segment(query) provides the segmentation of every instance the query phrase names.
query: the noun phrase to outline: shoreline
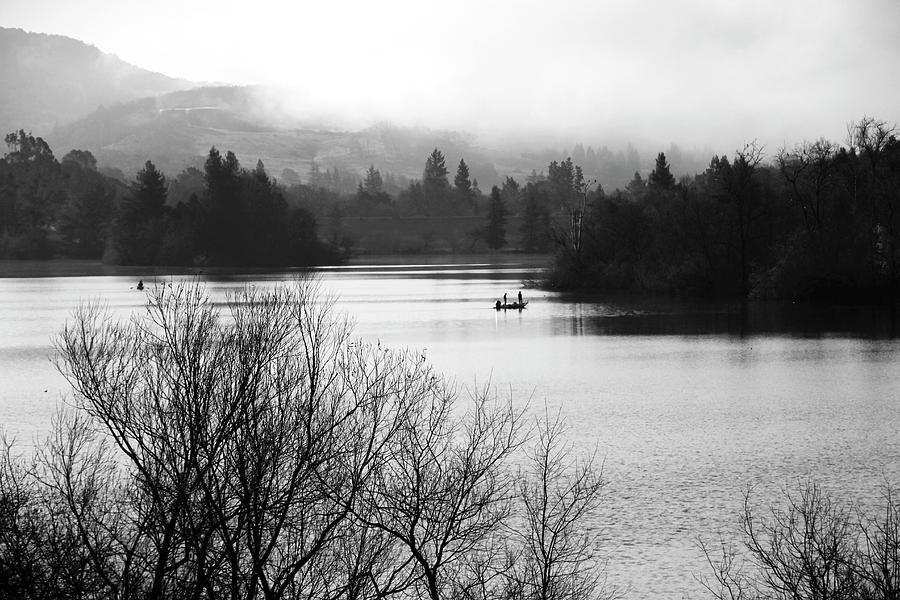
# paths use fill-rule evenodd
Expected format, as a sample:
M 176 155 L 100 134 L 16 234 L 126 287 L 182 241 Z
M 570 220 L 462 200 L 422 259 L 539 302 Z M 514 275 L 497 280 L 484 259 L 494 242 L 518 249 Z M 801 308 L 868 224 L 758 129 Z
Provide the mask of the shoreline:
M 546 265 L 551 261 L 550 255 L 502 253 L 492 254 L 394 254 L 362 255 L 352 258 L 342 265 L 277 266 L 265 267 L 230 267 L 218 266 L 212 267 L 112 265 L 98 260 L 66 259 L 32 260 L 20 260 L 6 259 L 0 260 L 0 279 L 29 278 L 116 276 L 132 276 L 138 278 L 148 278 L 172 275 L 227 274 L 262 274 L 370 265 L 411 264 L 444 264 L 450 262 L 470 263 L 474 262 L 493 263 L 500 265 L 528 261 Z

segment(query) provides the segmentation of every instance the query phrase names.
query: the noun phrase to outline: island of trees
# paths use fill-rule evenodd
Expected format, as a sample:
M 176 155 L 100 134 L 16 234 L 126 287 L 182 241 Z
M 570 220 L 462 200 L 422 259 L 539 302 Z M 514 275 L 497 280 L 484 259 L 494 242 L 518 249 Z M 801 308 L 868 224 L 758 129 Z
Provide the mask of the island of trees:
M 402 187 L 372 164 L 361 180 L 312 163 L 306 184 L 285 169 L 286 183 L 272 179 L 260 161 L 253 170 L 243 169 L 234 154 L 211 148 L 202 169 L 188 168 L 170 180 L 148 161 L 129 185 L 100 173 L 91 152 L 73 149 L 58 162 L 45 142 L 21 131 L 6 136 L 8 152 L 0 162 L 0 258 L 88 257 L 120 264 L 259 266 L 305 265 L 338 261 L 357 252 L 389 253 L 502 251 L 554 254 L 554 265 L 543 284 L 556 289 L 792 299 L 843 300 L 895 299 L 900 271 L 898 207 L 900 203 L 900 147 L 895 128 L 868 116 L 850 124 L 843 145 L 823 139 L 780 150 L 766 162 L 763 148 L 751 143 L 729 156 L 713 156 L 706 171 L 676 179 L 665 153 L 658 153 L 653 169 L 644 175 L 637 171 L 626 188 L 608 191 L 590 181 L 572 158 L 548 163 L 546 170 L 519 181 L 509 176 L 484 194 L 461 158 L 452 177 L 444 156 L 436 147 L 425 159 L 422 178 Z

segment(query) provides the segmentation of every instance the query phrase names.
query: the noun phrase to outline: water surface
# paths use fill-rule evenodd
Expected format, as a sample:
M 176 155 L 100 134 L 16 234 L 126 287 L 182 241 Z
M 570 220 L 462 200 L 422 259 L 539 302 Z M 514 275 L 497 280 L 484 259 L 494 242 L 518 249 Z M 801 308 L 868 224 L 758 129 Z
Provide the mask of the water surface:
M 602 530 L 611 583 L 628 589 L 626 599 L 704 597 L 692 574 L 705 572 L 696 544 L 697 535 L 709 538 L 734 526 L 745 486 L 754 485 L 762 502 L 776 497 L 780 488 L 813 476 L 832 492 L 864 501 L 873 498 L 882 480 L 900 481 L 900 418 L 896 400 L 900 384 L 900 347 L 890 315 L 878 309 L 730 304 L 608 298 L 580 298 L 524 289 L 529 305 L 525 311 L 494 311 L 491 306 L 505 291 L 512 299 L 535 265 L 513 258 L 462 263 L 444 259 L 400 264 L 374 264 L 321 270 L 324 284 L 355 322 L 357 335 L 394 346 L 420 349 L 438 369 L 456 378 L 464 388 L 491 382 L 497 391 L 538 409 L 561 410 L 571 426 L 570 439 L 583 451 L 598 451 L 609 483 L 603 512 L 592 525 Z M 0 423 L 25 443 L 44 432 L 57 402 L 67 387 L 53 365 L 51 341 L 81 299 L 100 298 L 121 318 L 142 309 L 147 295 L 134 289 L 134 276 L 0 278 Z M 291 277 L 291 273 L 203 276 L 212 299 L 224 300 L 227 293 L 246 285 L 267 286 Z M 144 278 L 148 286 L 171 279 Z

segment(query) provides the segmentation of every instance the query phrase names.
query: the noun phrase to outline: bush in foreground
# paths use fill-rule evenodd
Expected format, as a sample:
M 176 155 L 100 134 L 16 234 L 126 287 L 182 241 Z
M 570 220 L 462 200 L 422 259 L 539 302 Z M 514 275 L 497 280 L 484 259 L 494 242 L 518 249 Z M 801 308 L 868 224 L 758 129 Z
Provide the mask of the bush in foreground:
M 7 445 L 0 461 L 0 590 L 8 598 L 194 598 L 267 599 L 470 598 L 587 599 L 602 594 L 600 568 L 576 525 L 596 508 L 603 481 L 588 462 L 575 469 L 559 441 L 559 425 L 545 420 L 534 455 L 516 472 L 511 458 L 527 440 L 522 412 L 480 390 L 461 404 L 459 389 L 432 371 L 421 356 L 355 340 L 346 319 L 336 314 L 313 280 L 268 291 L 244 290 L 219 308 L 198 284 L 159 287 L 150 294 L 146 313 L 120 324 L 94 304 L 81 307 L 58 339 L 59 367 L 75 390 L 70 409 L 60 413 L 46 442 L 26 462 Z M 560 559 L 544 557 L 538 583 L 533 542 L 560 522 L 564 527 L 553 531 L 566 552 Z M 538 503 L 553 507 L 548 518 L 535 519 Z
M 718 600 L 763 599 L 819 600 L 884 600 L 900 598 L 900 510 L 895 491 L 886 486 L 873 514 L 867 513 L 846 503 L 831 499 L 816 483 L 808 482 L 795 491 L 785 491 L 782 504 L 760 512 L 753 504 L 750 492 L 746 493 L 740 521 L 741 548 L 722 542 L 717 550 L 701 543 L 713 576 L 700 578 L 701 583 Z

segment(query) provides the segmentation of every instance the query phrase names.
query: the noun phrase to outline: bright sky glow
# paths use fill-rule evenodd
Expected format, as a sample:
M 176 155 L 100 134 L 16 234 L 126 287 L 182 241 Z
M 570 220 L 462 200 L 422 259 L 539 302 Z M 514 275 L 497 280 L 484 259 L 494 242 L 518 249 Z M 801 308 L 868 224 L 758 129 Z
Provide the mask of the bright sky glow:
M 678 0 L 543 0 L 370 1 L 366 0 L 215 2 L 208 0 L 78 0 L 0 0 L 4 26 L 78 38 L 133 64 L 170 75 L 200 81 L 278 85 L 278 104 L 304 113 L 311 109 L 342 115 L 353 125 L 383 120 L 523 138 L 535 134 L 593 144 L 625 139 L 640 143 L 708 146 L 727 153 L 754 137 L 771 147 L 824 136 L 841 142 L 847 122 L 867 114 L 891 122 L 900 121 L 900 3 L 895 0 Z

